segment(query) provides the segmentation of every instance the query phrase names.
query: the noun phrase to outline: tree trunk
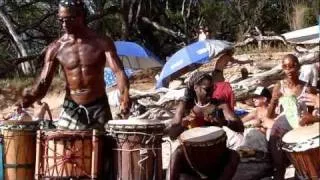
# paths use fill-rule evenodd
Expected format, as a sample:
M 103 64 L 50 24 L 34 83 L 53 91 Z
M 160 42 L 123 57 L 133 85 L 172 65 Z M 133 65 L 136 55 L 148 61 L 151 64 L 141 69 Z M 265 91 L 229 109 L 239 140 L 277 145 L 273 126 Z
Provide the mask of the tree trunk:
M 0 17 L 4 23 L 13 39 L 15 42 L 18 48 L 19 52 L 19 57 L 24 57 L 28 55 L 26 50 L 23 45 L 23 43 L 20 37 L 16 32 L 14 28 L 12 23 L 2 10 L 0 8 Z M 24 74 L 29 74 L 32 72 L 32 68 L 30 63 L 29 62 L 25 62 L 21 64 L 21 67 Z

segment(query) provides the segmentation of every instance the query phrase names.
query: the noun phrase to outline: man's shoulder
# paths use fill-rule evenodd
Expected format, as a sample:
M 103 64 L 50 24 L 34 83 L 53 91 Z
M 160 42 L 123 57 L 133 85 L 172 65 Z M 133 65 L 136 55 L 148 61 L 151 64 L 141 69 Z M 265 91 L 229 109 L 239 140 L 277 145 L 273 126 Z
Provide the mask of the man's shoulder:
M 45 58 L 49 60 L 50 58 L 51 60 L 55 58 L 52 57 L 55 57 L 57 54 L 60 48 L 61 44 L 61 43 L 60 39 L 58 39 L 54 41 L 49 44 L 43 51 L 45 52 L 46 56 L 51 57 L 49 58 Z

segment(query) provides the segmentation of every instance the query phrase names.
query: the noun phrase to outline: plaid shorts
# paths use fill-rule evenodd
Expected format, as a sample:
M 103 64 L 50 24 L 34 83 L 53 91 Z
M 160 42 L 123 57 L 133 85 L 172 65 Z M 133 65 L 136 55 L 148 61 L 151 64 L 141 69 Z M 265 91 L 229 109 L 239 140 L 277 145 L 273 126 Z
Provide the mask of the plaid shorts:
M 60 129 L 81 130 L 91 128 L 97 129 L 104 130 L 104 126 L 107 121 L 112 119 L 112 117 L 107 97 L 99 98 L 95 101 L 85 105 L 80 105 L 70 99 L 65 98 L 62 111 L 60 114 L 59 119 L 56 123 L 57 128 Z

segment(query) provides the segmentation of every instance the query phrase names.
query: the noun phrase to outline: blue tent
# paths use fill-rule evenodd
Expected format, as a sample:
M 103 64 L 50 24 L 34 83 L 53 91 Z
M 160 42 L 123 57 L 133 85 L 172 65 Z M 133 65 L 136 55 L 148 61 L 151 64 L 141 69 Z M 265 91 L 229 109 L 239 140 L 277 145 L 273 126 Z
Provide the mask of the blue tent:
M 146 69 L 156 67 L 161 67 L 164 65 L 163 64 L 159 58 L 152 53 L 152 52 L 138 44 L 133 42 L 123 41 L 115 41 L 115 45 L 116 49 L 118 55 L 122 61 L 125 67 L 129 67 L 135 69 Z
M 184 71 L 196 68 L 205 63 L 209 62 L 211 58 L 215 57 L 220 54 L 227 50 L 233 49 L 233 45 L 230 42 L 218 40 L 204 40 L 206 41 L 201 41 L 193 43 L 181 49 L 171 56 L 164 66 L 157 81 L 156 88 L 158 88 L 169 85 L 167 83 L 170 78 L 174 78 L 184 73 Z
M 145 48 L 133 42 L 121 41 L 115 41 L 115 45 L 117 53 L 117 54 L 122 62 L 123 63 L 126 74 L 129 78 L 133 75 L 135 70 L 138 69 L 145 69 L 157 67 L 161 67 L 163 66 L 158 57 L 155 56 L 152 52 Z M 106 85 L 106 87 L 111 87 L 117 84 L 115 75 L 110 68 L 106 67 L 104 70 L 104 78 Z

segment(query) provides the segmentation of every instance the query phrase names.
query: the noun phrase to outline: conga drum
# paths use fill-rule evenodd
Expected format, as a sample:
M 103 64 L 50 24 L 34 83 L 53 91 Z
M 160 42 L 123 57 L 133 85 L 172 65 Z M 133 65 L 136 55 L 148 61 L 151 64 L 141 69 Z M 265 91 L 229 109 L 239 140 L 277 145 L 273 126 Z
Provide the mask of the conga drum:
M 4 180 L 30 180 L 34 179 L 35 158 L 36 144 L 36 132 L 38 128 L 38 122 L 32 121 L 13 121 L 7 120 L 9 121 L 2 121 L 0 126 L 3 146 L 4 176 Z
M 186 159 L 191 168 L 200 176 L 205 177 L 206 174 L 210 174 L 214 169 L 220 167 L 221 161 L 223 161 L 227 151 L 226 142 L 227 137 L 225 131 L 221 128 L 213 126 L 207 127 L 198 127 L 190 129 L 184 132 L 179 136 L 179 140 L 183 150 Z
M 284 135 L 282 139 L 283 143 L 282 149 L 286 151 L 288 155 L 290 160 L 294 166 L 297 172 L 301 179 L 305 179 L 316 180 L 320 179 L 320 123 L 315 123 L 309 126 L 299 127 L 290 131 Z
M 99 150 L 101 143 L 99 140 L 99 133 L 95 130 L 87 131 L 53 130 L 39 130 L 37 133 L 37 147 L 36 156 L 35 179 L 96 179 L 100 178 L 98 172 L 99 174 Z
M 163 131 L 165 127 L 163 123 L 159 121 L 137 120 L 110 120 L 107 125 L 107 130 L 115 139 L 116 143 L 116 147 L 113 148 L 114 154 L 114 166 L 116 178 L 118 180 L 163 180 L 162 163 L 162 141 Z

